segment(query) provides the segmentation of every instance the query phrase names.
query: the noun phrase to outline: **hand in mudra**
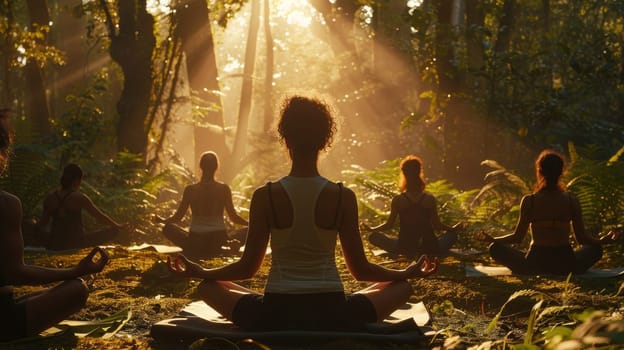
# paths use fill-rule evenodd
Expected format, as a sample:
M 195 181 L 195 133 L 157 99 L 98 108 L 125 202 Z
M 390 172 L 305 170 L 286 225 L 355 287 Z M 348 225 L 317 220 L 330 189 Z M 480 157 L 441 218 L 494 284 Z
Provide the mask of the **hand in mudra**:
M 173 258 L 169 257 L 167 259 L 167 264 L 169 271 L 175 274 L 187 277 L 199 277 L 203 269 L 200 265 L 190 260 L 183 255 L 179 254 Z
M 432 262 L 427 255 L 421 255 L 419 259 L 406 268 L 409 278 L 424 277 L 428 276 L 437 272 L 439 264 L 438 258 L 436 256 Z

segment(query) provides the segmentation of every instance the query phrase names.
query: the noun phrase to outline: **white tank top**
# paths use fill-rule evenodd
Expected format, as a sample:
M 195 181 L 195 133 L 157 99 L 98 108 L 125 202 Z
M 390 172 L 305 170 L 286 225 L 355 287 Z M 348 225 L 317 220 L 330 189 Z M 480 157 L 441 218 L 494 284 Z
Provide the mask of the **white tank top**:
M 338 232 L 334 229 L 328 230 L 317 227 L 315 221 L 315 213 L 317 198 L 329 180 L 322 177 L 292 177 L 288 176 L 279 180 L 290 199 L 293 209 L 293 221 L 291 227 L 281 229 L 271 228 L 270 244 L 272 251 L 272 262 L 265 289 L 266 293 L 302 294 L 311 293 L 342 292 L 344 289 L 335 262 L 335 255 L 336 241 Z

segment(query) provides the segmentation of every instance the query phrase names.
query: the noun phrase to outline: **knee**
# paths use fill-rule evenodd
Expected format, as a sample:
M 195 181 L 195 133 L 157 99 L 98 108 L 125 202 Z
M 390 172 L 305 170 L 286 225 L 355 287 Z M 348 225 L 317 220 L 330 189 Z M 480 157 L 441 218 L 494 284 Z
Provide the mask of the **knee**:
M 602 246 L 600 245 L 594 245 L 592 251 L 596 260 L 600 260 L 602 258 L 604 251 Z
M 406 300 L 410 298 L 414 292 L 414 290 L 411 284 L 405 280 L 400 280 L 402 281 L 395 281 L 391 283 L 392 288 L 394 288 L 400 296 L 401 298 Z
M 163 227 L 162 231 L 165 235 L 166 234 L 171 231 L 174 226 L 174 224 L 170 223 L 166 223 Z
M 378 233 L 374 231 L 370 233 L 369 233 L 367 237 L 367 240 L 370 241 L 374 240 L 376 235 L 378 234 Z
M 375 231 L 374 231 L 370 233 L 367 238 L 369 242 L 376 245 L 377 244 L 385 237 L 382 233 Z
M 218 281 L 210 280 L 203 280 L 199 285 L 197 288 L 197 291 L 202 300 L 210 300 L 212 296 L 217 295 L 216 290 L 220 288 L 220 284 Z
M 498 257 L 501 255 L 501 251 L 503 246 L 499 243 L 494 242 L 489 245 L 488 250 L 491 257 L 496 259 Z
M 85 306 L 89 295 L 89 289 L 85 281 L 81 279 L 76 279 L 70 280 L 64 283 L 69 290 L 70 297 L 69 300 L 73 300 L 77 308 L 81 308 Z

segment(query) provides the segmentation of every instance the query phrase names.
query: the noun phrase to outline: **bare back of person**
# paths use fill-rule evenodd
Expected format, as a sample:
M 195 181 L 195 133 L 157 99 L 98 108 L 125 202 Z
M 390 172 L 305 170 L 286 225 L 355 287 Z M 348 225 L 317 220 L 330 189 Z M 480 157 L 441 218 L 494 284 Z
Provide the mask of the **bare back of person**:
M 228 193 L 226 185 L 222 183 L 214 181 L 202 181 L 187 187 L 187 193 L 189 196 L 190 207 L 193 215 L 203 217 L 222 217 L 224 213 L 224 210 Z
M 534 194 L 529 198 L 532 239 L 532 244 L 539 246 L 564 246 L 570 244 L 570 224 L 573 215 L 571 195 L 567 192 L 557 191 L 541 191 Z

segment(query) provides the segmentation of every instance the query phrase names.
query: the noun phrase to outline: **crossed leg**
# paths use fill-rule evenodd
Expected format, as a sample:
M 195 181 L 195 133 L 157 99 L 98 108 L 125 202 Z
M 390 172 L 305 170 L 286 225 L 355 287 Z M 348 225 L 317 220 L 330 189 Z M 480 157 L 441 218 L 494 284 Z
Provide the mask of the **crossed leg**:
M 413 292 L 412 286 L 407 281 L 394 281 L 392 282 L 379 282 L 355 293 L 361 294 L 368 298 L 375 309 L 378 321 L 382 321 L 399 307 L 408 301 Z M 209 281 L 205 280 L 199 285 L 198 290 L 201 299 L 217 311 L 227 319 L 232 320 L 233 311 L 240 298 L 247 294 L 258 294 L 257 292 L 228 281 Z
M 66 281 L 50 289 L 22 297 L 18 302 L 25 303 L 26 313 L 27 333 L 30 335 L 35 335 L 65 319 L 69 316 L 77 312 L 84 307 L 89 293 L 87 288 L 82 281 L 77 279 Z

